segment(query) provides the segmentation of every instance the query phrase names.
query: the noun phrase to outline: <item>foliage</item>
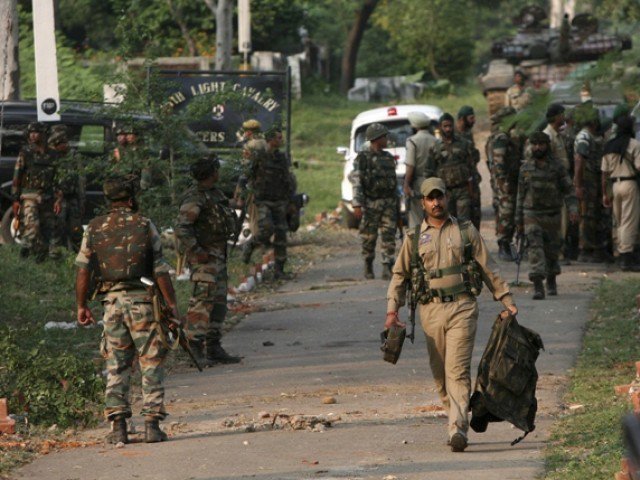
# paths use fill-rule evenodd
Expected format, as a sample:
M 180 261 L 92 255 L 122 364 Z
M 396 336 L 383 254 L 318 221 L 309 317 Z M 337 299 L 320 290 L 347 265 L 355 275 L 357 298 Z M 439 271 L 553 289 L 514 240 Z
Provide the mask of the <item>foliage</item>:
M 585 413 L 562 417 L 554 426 L 550 445 L 546 452 L 547 475 L 543 478 L 551 480 L 582 480 L 612 478 L 619 467 L 624 451 L 621 440 L 620 422 L 622 415 L 630 409 L 628 397 L 615 397 L 613 393 L 614 386 L 628 383 L 634 376 L 634 363 L 637 359 L 637 347 L 640 336 L 634 304 L 635 296 L 640 288 L 640 281 L 634 279 L 621 282 L 604 281 L 598 289 L 593 306 L 593 316 L 586 329 L 583 348 L 572 375 L 570 388 L 566 395 L 566 402 L 585 405 Z
M 263 51 L 268 50 L 281 51 L 287 54 L 298 53 L 301 49 L 300 27 L 302 27 L 305 15 L 304 9 L 299 2 L 288 0 L 253 0 L 251 4 L 252 44 L 254 51 Z

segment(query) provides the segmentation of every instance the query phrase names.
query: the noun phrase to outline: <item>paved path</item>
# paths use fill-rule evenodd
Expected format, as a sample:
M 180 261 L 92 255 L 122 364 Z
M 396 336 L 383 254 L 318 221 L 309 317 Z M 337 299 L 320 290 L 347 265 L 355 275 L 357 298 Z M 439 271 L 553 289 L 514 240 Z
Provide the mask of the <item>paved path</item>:
M 378 336 L 384 320 L 386 281 L 361 281 L 361 262 L 356 237 L 350 234 L 350 246 L 315 266 L 260 302 L 263 311 L 249 315 L 223 340 L 229 351 L 246 355 L 242 364 L 170 376 L 167 383 L 170 442 L 152 445 L 137 442 L 120 449 L 104 445 L 49 454 L 16 472 L 17 479 L 90 480 L 121 478 L 152 479 L 246 479 L 271 480 L 300 479 L 458 479 L 534 479 L 542 472 L 544 447 L 554 415 L 558 413 L 567 371 L 574 364 L 588 312 L 591 289 L 603 270 L 568 267 L 559 280 L 560 296 L 534 303 L 528 287 L 514 289 L 522 323 L 540 332 L 546 347 L 538 362 L 540 377 L 538 395 L 540 407 L 536 430 L 514 448 L 508 444 L 521 433 L 504 423 L 490 425 L 486 434 L 470 433 L 470 446 L 464 454 L 453 454 L 446 445 L 446 420 L 436 414 L 439 402 L 427 363 L 424 335 L 419 331 L 415 345 L 407 344 L 396 367 L 381 361 Z M 247 432 L 241 427 L 259 419 L 261 413 L 319 415 L 338 420 L 324 432 L 286 430 Z M 499 307 L 485 290 L 480 298 L 480 319 L 472 368 L 473 376 Z M 482 230 L 492 251 L 497 250 L 489 222 Z M 515 264 L 501 264 L 508 280 L 515 279 Z M 106 432 L 104 428 L 84 435 L 101 439 Z M 331 395 L 338 401 L 334 404 L 322 404 L 322 398 Z M 239 429 L 222 426 L 224 421 L 240 424 Z

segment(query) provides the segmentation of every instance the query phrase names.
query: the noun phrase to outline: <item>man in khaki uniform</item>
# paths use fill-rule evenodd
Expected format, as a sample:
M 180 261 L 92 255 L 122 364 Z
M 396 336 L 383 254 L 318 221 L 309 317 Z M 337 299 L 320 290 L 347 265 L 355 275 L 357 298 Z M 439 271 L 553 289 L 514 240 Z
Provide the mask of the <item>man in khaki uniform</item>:
M 602 173 L 601 178 L 604 206 L 608 208 L 613 207 L 613 212 L 616 222 L 618 243 L 617 247 L 620 257 L 620 266 L 623 271 L 640 271 L 640 266 L 635 263 L 633 252 L 637 239 L 640 220 L 640 193 L 637 182 L 637 173 L 640 168 L 640 143 L 634 139 L 634 121 L 629 115 L 620 117 L 616 121 L 616 136 L 606 143 L 602 160 Z M 612 182 L 613 199 L 610 198 L 608 191 L 608 180 Z
M 424 213 L 421 203 L 421 194 L 419 190 L 420 185 L 426 178 L 426 167 L 430 150 L 437 140 L 429 131 L 430 121 L 429 117 L 425 114 L 421 112 L 410 112 L 407 116 L 412 127 L 416 129 L 416 133 L 407 139 L 406 144 L 406 157 L 405 162 L 406 170 L 403 188 L 409 208 L 409 228 L 413 228 L 421 223 L 424 217 Z
M 480 292 L 482 280 L 487 284 L 495 299 L 501 302 L 512 315 L 517 315 L 517 310 L 507 284 L 500 276 L 479 233 L 470 222 L 460 222 L 448 213 L 445 183 L 440 178 L 432 177 L 421 184 L 422 203 L 426 216 L 418 231 L 412 231 L 406 236 L 393 269 L 393 273 L 387 294 L 387 311 L 385 327 L 404 326 L 398 319 L 398 310 L 405 302 L 406 282 L 412 278 L 412 253 L 416 244 L 419 253 L 420 277 L 424 279 L 424 284 L 418 290 L 419 314 L 425 332 L 431 368 L 440 398 L 449 412 L 449 443 L 453 452 L 462 452 L 467 446 L 468 416 L 471 387 L 470 366 L 478 318 L 478 306 L 475 298 Z
M 514 74 L 514 84 L 506 91 L 505 102 L 505 106 L 512 107 L 517 111 L 523 110 L 531 101 L 531 94 L 529 88 L 525 87 L 526 75 L 520 70 L 516 70 Z

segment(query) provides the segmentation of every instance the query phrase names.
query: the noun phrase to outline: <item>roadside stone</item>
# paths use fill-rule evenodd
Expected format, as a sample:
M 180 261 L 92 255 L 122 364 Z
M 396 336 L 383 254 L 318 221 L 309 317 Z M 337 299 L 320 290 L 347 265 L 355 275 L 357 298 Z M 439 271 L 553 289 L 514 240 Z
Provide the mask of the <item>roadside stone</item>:
M 325 404 L 336 404 L 337 402 L 336 398 L 332 396 L 327 396 L 322 398 L 322 403 Z
M 115 446 L 115 448 L 120 449 L 125 448 L 125 444 L 122 442 L 118 442 Z

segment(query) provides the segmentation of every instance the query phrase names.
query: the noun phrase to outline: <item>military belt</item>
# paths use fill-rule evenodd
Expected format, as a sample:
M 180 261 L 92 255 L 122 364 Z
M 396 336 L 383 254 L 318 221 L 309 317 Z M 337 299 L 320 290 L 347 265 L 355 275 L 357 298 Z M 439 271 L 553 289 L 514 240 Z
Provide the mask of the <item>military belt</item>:
M 465 271 L 463 263 L 458 265 L 456 265 L 439 269 L 434 269 L 428 271 L 429 279 L 436 279 L 444 277 L 444 276 L 460 274 Z
M 473 299 L 474 297 L 472 294 L 463 292 L 458 294 L 445 295 L 441 297 L 435 296 L 431 299 L 429 303 L 448 303 L 468 299 Z
M 636 180 L 636 177 L 634 176 L 632 177 L 611 177 L 611 181 L 614 183 L 618 182 Z

